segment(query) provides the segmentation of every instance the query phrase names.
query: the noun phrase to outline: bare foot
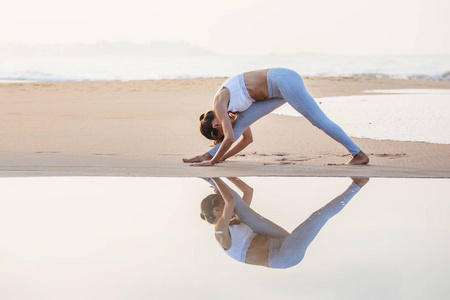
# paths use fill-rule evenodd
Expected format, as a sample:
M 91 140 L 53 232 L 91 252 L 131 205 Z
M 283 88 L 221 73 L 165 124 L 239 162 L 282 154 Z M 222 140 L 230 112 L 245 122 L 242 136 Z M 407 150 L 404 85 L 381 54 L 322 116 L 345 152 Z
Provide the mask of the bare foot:
M 200 162 L 203 161 L 198 158 L 199 157 L 194 157 L 192 158 L 182 158 L 182 161 L 185 163 L 191 163 Z
M 370 163 L 369 162 L 369 157 L 362 151 L 359 152 L 359 153 L 354 156 L 351 160 L 344 164 L 347 165 L 366 164 Z
M 201 162 L 212 159 L 212 157 L 207 151 L 205 154 L 197 156 L 190 158 L 182 158 L 182 161 L 185 163 L 194 163 Z
M 369 179 L 368 177 L 351 177 L 351 178 L 355 184 L 356 184 L 360 187 L 362 188 L 364 185 L 368 183 Z

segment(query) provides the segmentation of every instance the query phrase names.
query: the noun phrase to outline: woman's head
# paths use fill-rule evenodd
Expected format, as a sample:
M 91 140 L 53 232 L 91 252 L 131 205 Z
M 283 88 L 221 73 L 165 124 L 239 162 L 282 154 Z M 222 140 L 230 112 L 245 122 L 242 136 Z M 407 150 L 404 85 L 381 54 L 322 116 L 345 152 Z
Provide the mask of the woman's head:
M 217 143 L 221 142 L 223 139 L 223 133 L 220 122 L 216 117 L 215 112 L 211 110 L 199 116 L 200 124 L 200 131 L 202 135 L 211 140 L 214 140 L 216 144 Z
M 199 116 L 200 124 L 200 132 L 207 138 L 215 141 L 215 144 L 220 143 L 224 139 L 224 135 L 222 125 L 213 110 L 211 110 Z M 237 116 L 238 115 L 229 112 L 230 121 L 233 127 Z
M 215 224 L 216 223 L 221 212 L 221 207 L 224 203 L 222 198 L 220 194 L 211 194 L 202 200 L 201 205 L 201 212 L 200 217 L 204 220 L 211 224 Z

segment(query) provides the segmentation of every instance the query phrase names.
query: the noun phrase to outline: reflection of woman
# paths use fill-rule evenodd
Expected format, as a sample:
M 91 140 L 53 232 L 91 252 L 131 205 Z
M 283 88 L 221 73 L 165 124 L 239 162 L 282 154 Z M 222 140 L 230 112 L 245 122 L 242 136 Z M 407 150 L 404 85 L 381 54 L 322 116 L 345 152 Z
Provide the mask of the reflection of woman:
M 281 68 L 273 68 L 242 73 L 227 80 L 219 89 L 215 96 L 212 110 L 200 115 L 200 131 L 206 137 L 215 141 L 216 146 L 205 154 L 188 159 L 183 159 L 184 162 L 197 162 L 191 166 L 209 166 L 233 156 L 249 145 L 253 139 L 249 126 L 258 119 L 267 114 L 285 102 L 287 102 L 315 126 L 321 129 L 328 135 L 347 148 L 353 157 L 347 164 L 367 164 L 369 160 L 368 156 L 355 144 L 341 128 L 326 116 L 306 90 L 301 76 L 292 70 Z M 236 120 L 228 115 L 232 112 L 242 113 Z M 231 147 L 235 141 L 242 134 L 243 138 L 232 148 Z M 289 129 L 295 134 L 296 129 Z
M 315 212 L 306 220 L 290 233 L 274 223 L 262 217 L 249 207 L 253 193 L 253 189 L 237 178 L 229 178 L 243 193 L 242 198 L 219 178 L 212 178 L 212 183 L 218 190 L 218 194 L 210 195 L 203 200 L 201 206 L 201 218 L 215 225 L 215 237 L 227 254 L 237 261 L 274 268 L 287 268 L 297 265 L 304 257 L 307 248 L 327 221 L 341 210 L 369 179 L 367 178 L 354 178 L 352 184 L 340 195 L 323 207 Z

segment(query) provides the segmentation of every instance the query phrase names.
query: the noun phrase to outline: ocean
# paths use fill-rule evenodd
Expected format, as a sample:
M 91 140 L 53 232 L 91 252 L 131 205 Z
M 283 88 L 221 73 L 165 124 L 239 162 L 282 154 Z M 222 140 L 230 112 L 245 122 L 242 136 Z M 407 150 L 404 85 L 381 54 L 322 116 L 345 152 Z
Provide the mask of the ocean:
M 273 67 L 286 67 L 294 70 L 303 76 L 343 76 L 420 79 L 450 81 L 450 55 L 344 55 L 303 53 L 288 55 L 238 56 L 211 54 L 181 55 L 146 55 L 141 53 L 137 54 L 104 55 L 97 53 L 93 55 L 74 55 L 56 54 L 48 55 L 40 52 L 27 55 L 20 53 L 16 54 L 12 51 L 5 53 L 0 52 L 0 80 L 4 81 L 13 80 L 38 81 L 76 81 L 119 80 L 123 81 L 136 80 L 189 78 L 228 77 L 244 71 Z

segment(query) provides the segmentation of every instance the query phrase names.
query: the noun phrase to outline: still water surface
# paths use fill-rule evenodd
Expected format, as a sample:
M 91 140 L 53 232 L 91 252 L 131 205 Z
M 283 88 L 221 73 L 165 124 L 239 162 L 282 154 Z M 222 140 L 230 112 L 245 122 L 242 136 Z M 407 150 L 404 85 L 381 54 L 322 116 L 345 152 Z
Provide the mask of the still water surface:
M 288 269 L 274 269 L 237 262 L 229 257 L 215 240 L 214 227 L 200 218 L 200 201 L 214 191 L 205 180 L 197 178 L 116 178 L 94 177 L 49 177 L 45 178 L 0 178 L 0 299 L 272 299 L 446 299 L 450 293 L 450 223 L 448 216 L 450 209 L 450 181 L 446 179 L 372 179 L 349 201 L 347 205 L 326 223 L 310 244 L 302 261 Z M 240 178 L 254 189 L 251 207 L 258 213 L 290 232 L 316 211 L 343 193 L 352 182 L 350 178 L 252 178 Z

